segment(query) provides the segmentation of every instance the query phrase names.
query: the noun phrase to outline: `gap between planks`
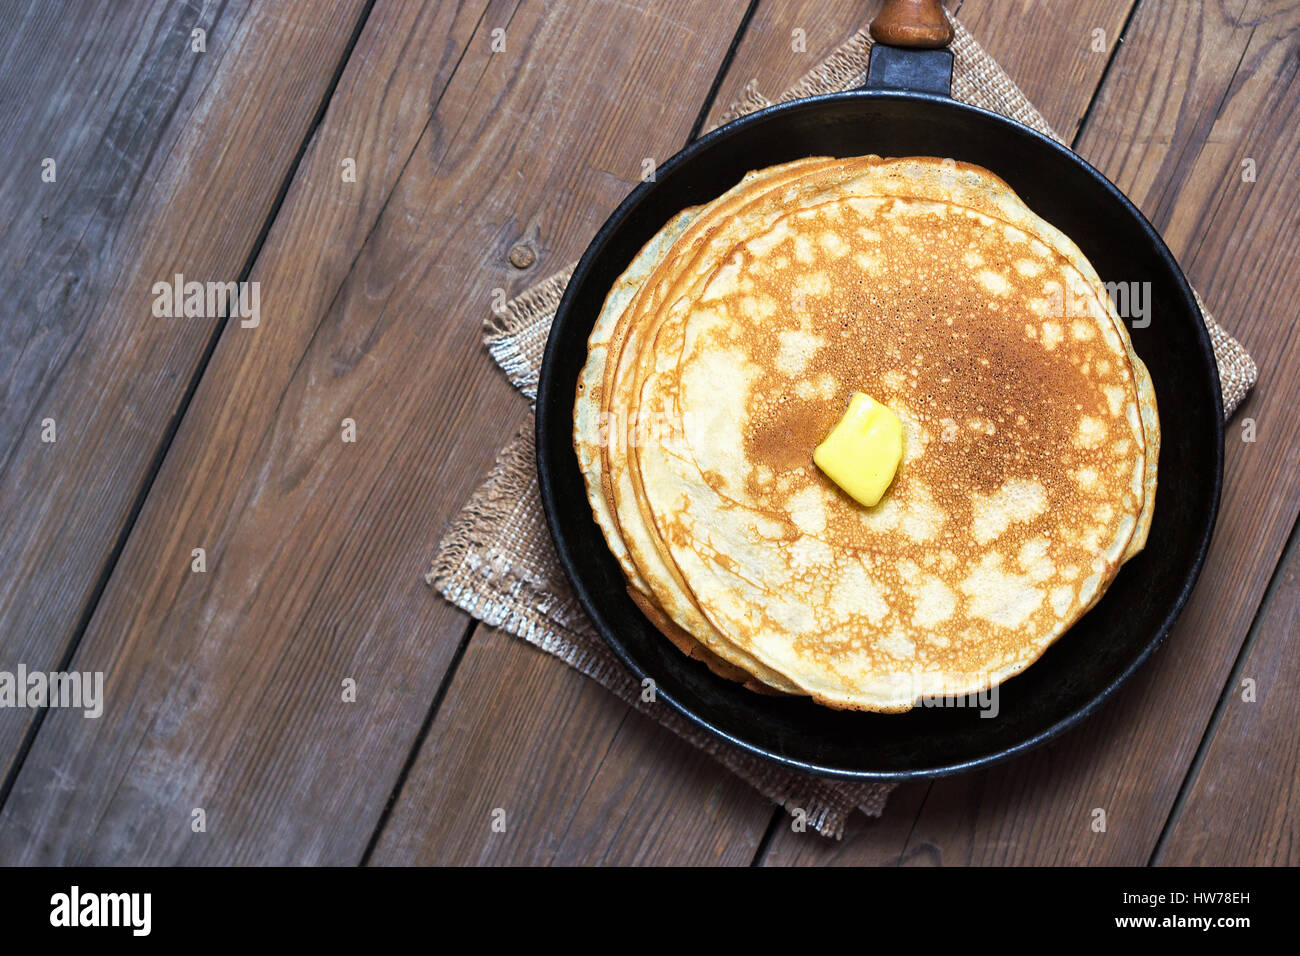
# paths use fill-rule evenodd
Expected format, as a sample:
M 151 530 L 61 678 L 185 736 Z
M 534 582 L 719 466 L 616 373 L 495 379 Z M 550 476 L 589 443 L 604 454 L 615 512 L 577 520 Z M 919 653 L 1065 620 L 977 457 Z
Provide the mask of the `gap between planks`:
M 118 533 L 98 575 L 55 670 L 64 671 L 69 669 L 132 532 L 229 321 L 228 306 L 223 306 L 217 324 L 205 345 L 173 415 L 165 428 Z M 376 0 L 366 0 L 344 50 L 335 65 L 329 82 L 277 191 L 236 280 L 242 285 L 249 278 L 307 151 L 321 123 Z M 0 812 L 4 808 L 47 715 L 49 707 L 42 707 L 37 711 L 24 735 L 7 774 L 0 783 Z

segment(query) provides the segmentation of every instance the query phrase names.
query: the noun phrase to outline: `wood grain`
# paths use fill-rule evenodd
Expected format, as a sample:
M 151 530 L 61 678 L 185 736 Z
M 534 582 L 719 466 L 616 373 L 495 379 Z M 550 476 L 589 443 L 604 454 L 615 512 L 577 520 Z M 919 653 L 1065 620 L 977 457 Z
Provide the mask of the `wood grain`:
M 1066 143 L 1073 142 L 1107 64 L 1116 50 L 1123 25 L 1137 4 L 1135 0 L 963 0 L 959 12 L 963 24 L 998 62 Z
M 175 447 L 161 477 L 176 473 L 180 485 L 206 474 L 218 480 L 242 473 L 234 436 L 248 436 L 257 416 L 274 416 L 280 406 L 261 386 L 294 369 L 280 343 L 310 341 L 320 316 L 334 300 L 430 118 L 430 112 L 463 56 L 486 3 L 475 6 L 399 5 L 377 8 L 344 76 L 316 142 L 306 158 L 252 278 L 262 283 L 265 321 L 257 330 L 232 329 L 212 365 L 223 378 L 207 379 L 212 405 L 199 408 L 203 418 L 192 418 L 188 436 L 224 435 L 228 442 L 214 452 L 194 441 Z M 136 615 L 122 630 L 136 629 L 127 648 L 110 652 L 118 663 L 107 679 L 110 717 L 122 718 L 124 705 L 144 708 L 144 720 L 162 712 L 164 730 L 175 733 L 186 726 L 188 707 L 201 697 L 221 697 L 231 680 L 190 674 L 194 656 L 171 646 L 169 600 L 181 601 L 183 627 L 191 626 L 192 616 L 249 629 L 241 608 L 257 594 L 257 567 L 213 604 L 202 600 L 214 578 L 225 581 L 221 545 L 210 532 L 214 519 L 232 506 L 210 500 L 187 503 L 187 516 L 155 515 L 153 525 L 140 526 L 123 559 L 133 562 L 133 573 L 156 575 L 152 594 L 108 589 L 105 602 L 118 602 L 108 614 Z M 92 829 L 94 817 L 78 829 L 60 833 L 44 845 L 19 846 L 22 829 L 0 838 L 0 859 L 10 851 L 41 860 L 41 854 L 74 852 L 68 842 Z M 68 772 L 27 764 L 14 792 L 42 793 Z M 86 762 L 128 760 L 138 742 L 119 739 L 125 749 L 80 754 Z M 188 552 L 197 543 L 209 551 L 209 574 L 190 576 Z M 224 725 L 228 747 L 240 746 L 243 726 L 234 718 Z M 158 786 L 178 786 L 181 776 L 157 770 L 150 781 Z M 302 758 L 330 747 L 330 738 L 308 739 Z M 342 160 L 357 160 L 357 183 L 343 182 Z M 423 45 L 395 41 L 419 31 L 438 40 Z M 266 678 L 279 663 L 262 659 L 253 665 Z M 329 753 L 322 756 L 332 766 L 356 755 Z M 155 767 L 170 759 L 184 765 L 183 755 L 154 756 Z M 411 698 L 412 707 L 427 706 L 427 695 Z M 157 815 L 147 803 L 140 814 L 148 821 Z M 258 622 L 247 633 L 255 640 L 264 624 Z M 242 499 L 226 517 L 237 516 L 247 499 Z M 336 680 L 329 689 L 330 699 L 339 700 Z M 322 832 L 330 821 L 314 821 L 312 828 Z M 299 423 L 288 421 L 285 431 L 292 436 Z M 336 623 L 329 624 L 321 640 L 329 640 Z M 321 849 L 299 848 L 302 859 Z M 203 767 L 186 767 L 184 773 L 200 775 Z M 136 801 L 160 798 L 145 792 Z M 84 797 L 106 799 L 104 791 Z M 245 375 L 243 387 L 231 383 Z M 116 837 L 124 847 L 131 837 Z M 364 684 L 364 673 L 351 675 Z
M 880 6 L 878 0 L 853 0 L 837 3 L 827 3 L 816 0 L 760 0 L 708 113 L 705 128 L 716 126 L 732 103 L 742 99 L 750 83 L 760 93 L 773 100 L 821 61 L 858 29 L 864 29 Z
M 1278 255 L 1291 224 L 1276 211 L 1300 185 L 1294 126 L 1296 10 L 1249 4 L 1226 12 L 1218 5 L 1142 5 L 1080 141 L 1081 152 L 1120 184 L 1162 229 L 1193 282 L 1259 360 L 1262 380 L 1241 414 L 1268 426 L 1268 435 L 1253 445 L 1243 444 L 1237 424 L 1229 428 L 1224 497 L 1214 544 L 1194 597 L 1163 647 L 1112 704 L 1053 746 L 990 772 L 934 783 L 905 854 L 927 845 L 929 858 L 947 863 L 1143 864 L 1150 858 L 1300 506 L 1300 471 L 1295 467 L 1300 426 L 1294 371 L 1300 364 L 1292 328 L 1277 319 L 1278 302 L 1292 301 L 1300 289 L 1300 270 L 1294 256 Z M 1240 159 L 1254 155 L 1268 175 L 1249 185 L 1240 181 Z M 1107 833 L 1091 831 L 1092 810 L 1107 810 Z
M 1068 143 L 1076 131 L 1135 0 L 1016 0 L 950 0 L 945 4 L 998 62 Z M 877 0 L 855 0 L 851 3 L 829 4 L 808 0 L 761 3 L 739 47 L 737 55 L 710 110 L 707 126 L 716 123 L 729 105 L 742 96 L 748 83 L 771 99 L 814 66 L 856 30 L 866 27 L 879 7 Z M 1102 53 L 1093 49 L 1099 29 Z
M 1229 866 L 1295 866 L 1300 860 L 1300 791 L 1300 740 L 1295 732 L 1300 719 L 1295 687 L 1300 686 L 1300 657 L 1295 652 L 1295 640 L 1300 631 L 1300 538 L 1295 535 L 1276 580 L 1276 588 L 1260 619 L 1245 658 L 1225 688 L 1220 711 L 1201 765 L 1195 769 L 1184 803 L 1177 809 L 1155 862 L 1162 865 Z
M 152 316 L 152 284 L 180 272 L 197 280 L 238 280 L 330 85 L 363 3 L 341 3 L 330 25 L 305 8 L 275 10 L 233 2 L 204 11 L 174 3 L 125 4 L 77 17 L 59 5 L 31 4 L 5 24 L 3 47 L 6 96 L 0 138 L 6 151 L 0 297 L 6 304 L 0 352 L 5 413 L 0 424 L 0 668 L 54 669 L 72 646 L 196 370 L 219 324 L 218 318 L 160 319 Z M 36 711 L 0 709 L 0 780 L 4 779 Z M 42 157 L 56 159 L 56 182 L 40 182 Z M 206 28 L 206 53 L 191 50 L 191 30 Z M 42 443 L 42 420 L 54 419 L 57 441 Z
M 79 669 L 107 669 L 109 711 L 95 726 L 54 712 L 42 728 L 0 819 L 0 857 L 23 861 L 358 862 L 466 625 L 464 616 L 433 597 L 419 579 L 442 529 L 527 410 L 480 348 L 480 324 L 496 286 L 512 291 L 570 260 L 640 174 L 642 157 L 670 154 L 691 121 L 665 122 L 662 102 L 701 101 L 744 8 L 736 3 L 732 22 L 690 4 L 656 5 L 653 18 L 634 5 L 570 6 L 496 3 L 454 11 L 445 4 L 377 4 L 252 276 L 263 282 L 264 325 L 257 337 L 224 334 L 76 658 Z M 369 224 L 339 176 L 340 157 L 392 149 L 391 131 L 420 131 L 403 164 L 357 163 L 377 215 Z M 538 247 L 538 265 L 526 275 L 508 266 L 505 252 L 524 235 Z M 210 573 L 190 575 L 187 554 L 195 541 L 208 546 Z M 197 805 L 209 810 L 209 833 L 191 834 L 188 814 Z M 430 98 L 428 56 L 450 67 Z M 339 686 L 346 676 L 358 681 L 358 703 L 340 703 Z M 355 445 L 339 438 L 343 418 L 357 422 Z M 398 64 L 389 78 L 372 73 L 377 61 Z M 401 168 L 386 196 L 382 178 Z
M 544 865 L 557 864 L 748 864 L 773 810 L 768 802 L 712 759 L 630 708 L 585 676 L 503 632 L 482 627 L 469 647 L 371 861 L 375 865 L 419 863 Z M 494 810 L 504 813 L 504 831 L 493 830 Z
M 918 816 L 929 793 L 930 784 L 922 780 L 899 785 L 890 795 L 883 814 L 878 818 L 872 818 L 860 813 L 853 814 L 848 820 L 842 840 L 831 840 L 809 832 L 795 833 L 787 818 L 782 820 L 757 862 L 764 866 L 898 866 Z

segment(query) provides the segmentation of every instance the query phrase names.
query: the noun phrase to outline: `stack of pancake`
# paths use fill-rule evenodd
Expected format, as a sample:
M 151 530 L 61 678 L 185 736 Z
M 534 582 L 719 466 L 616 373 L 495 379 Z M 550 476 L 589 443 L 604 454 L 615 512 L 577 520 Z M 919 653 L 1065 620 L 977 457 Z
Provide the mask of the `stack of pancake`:
M 986 169 L 950 160 L 813 157 L 754 172 L 717 200 L 678 214 L 646 245 L 613 287 L 593 331 L 576 398 L 574 441 L 593 513 L 626 576 L 631 597 L 669 640 L 716 672 L 762 692 L 804 695 L 832 707 L 897 713 L 927 698 L 976 694 L 1023 670 L 1099 599 L 1123 562 L 1143 548 L 1154 504 L 1159 428 L 1153 386 L 1098 275 L 1070 239 L 1030 211 L 1008 186 Z M 865 508 L 822 473 L 812 455 L 858 391 L 889 408 L 903 422 L 903 460 L 880 503 Z

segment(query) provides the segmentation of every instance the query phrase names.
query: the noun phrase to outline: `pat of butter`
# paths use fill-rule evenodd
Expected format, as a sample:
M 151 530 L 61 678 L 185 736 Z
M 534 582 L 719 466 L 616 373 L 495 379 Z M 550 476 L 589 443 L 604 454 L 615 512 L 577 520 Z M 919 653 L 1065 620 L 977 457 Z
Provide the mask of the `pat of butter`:
M 814 462 L 826 475 L 855 500 L 869 507 L 878 503 L 892 482 L 902 458 L 903 426 L 894 412 L 865 394 L 857 391 L 852 397 L 844 415 L 813 453 Z

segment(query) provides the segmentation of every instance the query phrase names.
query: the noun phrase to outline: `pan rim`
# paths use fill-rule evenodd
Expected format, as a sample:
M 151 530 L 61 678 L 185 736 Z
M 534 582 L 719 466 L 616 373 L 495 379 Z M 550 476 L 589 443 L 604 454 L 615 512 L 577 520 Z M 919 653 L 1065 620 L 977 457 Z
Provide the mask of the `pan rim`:
M 711 145 L 786 113 L 817 109 L 824 104 L 863 100 L 925 101 L 944 108 L 972 113 L 1012 134 L 1034 138 L 1068 163 L 1076 165 L 1116 200 L 1145 235 L 1174 280 L 1181 303 L 1189 314 L 1202 314 L 1181 267 L 1151 222 L 1107 177 L 1067 146 L 1009 117 L 941 95 L 906 91 L 868 89 L 816 95 L 764 108 L 707 133 L 677 152 L 656 170 L 655 178 L 634 188 L 605 221 L 586 248 L 572 274 L 558 306 L 540 366 L 536 400 L 535 441 L 539 490 L 548 529 L 559 561 L 583 609 L 603 641 L 638 680 L 655 679 L 640 666 L 602 615 L 571 557 L 571 545 L 559 523 L 559 507 L 552 482 L 554 464 L 545 438 L 554 427 L 551 417 L 560 411 L 551 394 L 559 330 L 572 307 L 573 297 L 610 240 L 663 177 L 687 163 Z M 656 697 L 694 725 L 758 758 L 799 771 L 837 779 L 888 781 L 935 779 L 995 765 L 1027 753 L 1082 723 L 1124 686 L 1163 642 L 1183 610 L 1203 570 L 1217 521 L 1222 491 L 1224 451 L 1224 420 L 1221 414 L 1215 419 L 1214 458 L 1210 505 L 1195 543 L 1197 551 L 1172 603 L 1152 635 L 1119 673 L 1093 694 L 1088 701 L 1026 739 L 978 757 L 901 770 L 875 770 L 834 766 L 773 751 L 726 731 L 656 683 Z M 1203 320 L 1190 325 L 1218 407 L 1222 409 L 1222 391 L 1209 334 Z M 572 402 L 564 402 L 567 434 Z

